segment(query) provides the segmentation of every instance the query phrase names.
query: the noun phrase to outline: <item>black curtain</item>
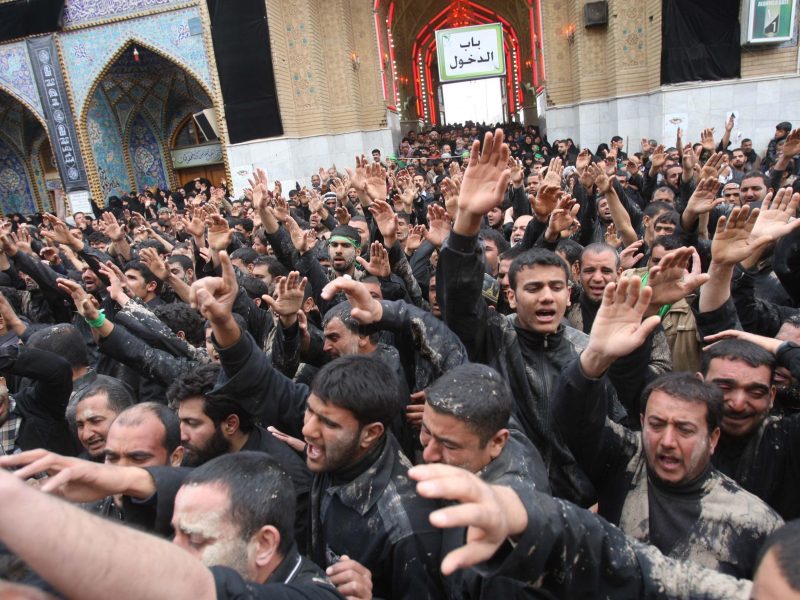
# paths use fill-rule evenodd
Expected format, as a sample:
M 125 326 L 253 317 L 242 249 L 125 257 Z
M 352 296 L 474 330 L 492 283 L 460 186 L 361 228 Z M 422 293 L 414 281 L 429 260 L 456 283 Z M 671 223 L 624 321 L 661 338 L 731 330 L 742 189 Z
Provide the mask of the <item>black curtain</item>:
M 15 1 L 0 4 L 0 42 L 31 35 L 56 32 L 62 28 L 62 17 L 64 5 L 64 0 L 13 0 Z
M 666 84 L 694 81 L 727 79 L 740 77 L 740 45 L 739 0 L 663 0 L 662 13 L 662 42 L 661 83 Z
M 283 131 L 279 111 L 275 81 L 271 57 L 271 49 L 265 0 L 207 0 L 211 21 L 211 30 L 215 56 L 221 87 L 230 142 L 235 143 L 281 135 Z

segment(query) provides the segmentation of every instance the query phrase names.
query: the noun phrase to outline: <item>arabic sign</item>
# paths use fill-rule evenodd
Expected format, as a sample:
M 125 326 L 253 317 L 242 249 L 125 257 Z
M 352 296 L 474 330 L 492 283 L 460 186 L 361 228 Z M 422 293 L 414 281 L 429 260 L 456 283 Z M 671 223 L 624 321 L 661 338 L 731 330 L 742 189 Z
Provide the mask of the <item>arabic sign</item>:
M 206 144 L 183 148 L 178 148 L 171 151 L 171 156 L 174 168 L 177 169 L 221 163 L 223 160 L 222 148 L 220 143 L 216 143 Z
M 777 43 L 789 41 L 793 38 L 796 18 L 796 6 L 797 0 L 745 0 L 742 4 L 742 44 L 760 44 Z
M 502 24 L 491 24 L 436 31 L 437 55 L 440 81 L 444 82 L 501 76 L 505 75 L 505 58 L 503 50 L 503 39 Z
M 88 181 L 83 161 L 81 157 L 72 112 L 70 108 L 53 36 L 46 36 L 27 40 L 28 51 L 45 113 L 51 142 L 61 176 L 67 192 L 88 189 Z

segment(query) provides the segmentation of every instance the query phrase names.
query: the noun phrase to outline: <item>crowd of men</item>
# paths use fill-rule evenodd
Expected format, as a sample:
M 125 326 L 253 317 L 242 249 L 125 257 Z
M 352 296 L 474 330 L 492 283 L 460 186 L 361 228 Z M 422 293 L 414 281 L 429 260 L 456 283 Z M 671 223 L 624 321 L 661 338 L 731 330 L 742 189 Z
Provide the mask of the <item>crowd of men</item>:
M 353 167 L 322 169 L 288 191 L 258 170 L 241 197 L 201 179 L 173 193 L 156 190 L 109 200 L 93 214 L 10 216 L 0 227 L 0 374 L 0 591 L 21 598 L 453 599 L 519 597 L 800 598 L 800 289 L 795 274 L 800 266 L 800 130 L 781 122 L 760 158 L 749 139 L 732 148 L 733 117 L 718 141 L 709 127 L 699 140 L 643 140 L 637 153 L 618 136 L 592 153 L 568 139 L 549 144 L 535 127 L 446 127 L 408 133 L 395 153 L 356 157 Z

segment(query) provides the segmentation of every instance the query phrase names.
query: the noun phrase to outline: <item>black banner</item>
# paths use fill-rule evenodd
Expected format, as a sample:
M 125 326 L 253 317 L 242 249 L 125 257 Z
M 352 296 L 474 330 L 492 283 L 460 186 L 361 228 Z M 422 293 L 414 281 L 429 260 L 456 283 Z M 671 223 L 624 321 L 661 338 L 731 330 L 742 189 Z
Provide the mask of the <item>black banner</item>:
M 64 4 L 64 0 L 14 0 L 10 2 L 0 3 L 0 42 L 18 38 L 61 30 Z
M 267 19 L 265 0 L 207 0 L 211 24 L 211 31 L 217 67 L 224 104 L 230 143 L 236 143 L 282 135 L 283 131 L 279 110 L 271 54 L 270 36 Z
M 661 84 L 668 84 L 685 82 L 736 78 L 740 77 L 740 53 L 739 0 L 663 0 L 662 17 L 662 41 Z
M 81 155 L 72 112 L 70 108 L 53 35 L 27 40 L 27 46 L 42 104 L 46 115 L 51 144 L 66 191 L 88 190 L 88 179 Z

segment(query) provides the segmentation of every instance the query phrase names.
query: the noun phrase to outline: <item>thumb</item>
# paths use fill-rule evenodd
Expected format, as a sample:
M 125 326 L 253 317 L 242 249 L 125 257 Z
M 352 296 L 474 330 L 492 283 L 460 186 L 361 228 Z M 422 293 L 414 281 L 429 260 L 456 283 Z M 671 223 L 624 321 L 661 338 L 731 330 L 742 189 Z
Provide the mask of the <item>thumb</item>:
M 368 266 L 369 262 L 361 256 L 356 256 L 356 260 L 361 266 L 365 268 Z
M 265 294 L 261 296 L 262 300 L 269 305 L 270 309 L 277 311 L 278 305 L 277 301 L 269 295 Z

